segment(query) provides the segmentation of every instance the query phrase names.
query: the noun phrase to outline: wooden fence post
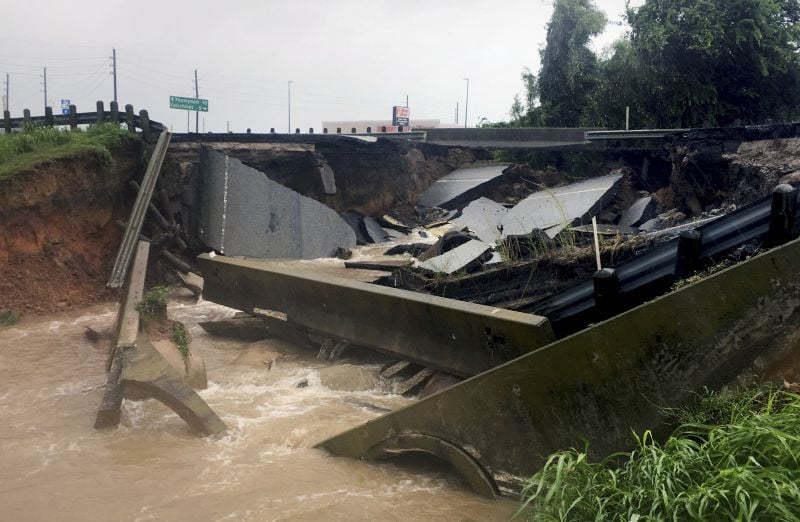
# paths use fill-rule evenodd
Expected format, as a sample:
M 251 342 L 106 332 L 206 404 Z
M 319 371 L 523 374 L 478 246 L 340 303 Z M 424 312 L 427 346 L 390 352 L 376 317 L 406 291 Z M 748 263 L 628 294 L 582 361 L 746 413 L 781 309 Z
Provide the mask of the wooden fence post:
M 70 128 L 74 130 L 77 129 L 78 124 L 77 123 L 77 109 L 75 104 L 71 104 L 69 107 L 69 117 L 68 117 Z
M 126 121 L 127 127 L 129 132 L 135 132 L 134 109 L 133 105 L 129 104 L 125 105 L 126 117 Z
M 111 117 L 111 121 L 116 124 L 120 123 L 119 122 L 119 113 L 118 102 L 114 101 L 111 101 L 110 104 Z
M 146 110 L 142 109 L 139 114 L 140 116 L 140 123 L 142 130 L 142 136 L 145 142 L 151 142 L 152 138 L 152 133 L 150 127 L 149 113 Z

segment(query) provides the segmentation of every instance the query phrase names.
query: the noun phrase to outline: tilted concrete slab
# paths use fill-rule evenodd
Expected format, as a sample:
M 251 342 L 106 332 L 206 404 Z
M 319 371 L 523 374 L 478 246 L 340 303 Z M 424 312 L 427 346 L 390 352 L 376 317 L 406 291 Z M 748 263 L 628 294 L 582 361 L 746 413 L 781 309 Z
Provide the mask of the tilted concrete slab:
M 504 180 L 503 172 L 509 165 L 493 165 L 481 167 L 471 167 L 456 170 L 434 182 L 418 199 L 417 204 L 429 207 L 439 207 L 447 209 L 453 209 L 458 208 L 481 196 Z
M 203 182 L 201 229 L 201 239 L 209 246 L 228 255 L 246 256 L 261 258 L 295 258 L 310 259 L 331 256 L 337 247 L 351 247 L 356 245 L 355 234 L 348 224 L 332 209 L 312 199 L 306 197 L 269 179 L 264 173 L 245 165 L 238 160 L 204 147 L 201 154 L 201 171 Z
M 458 376 L 472 376 L 551 342 L 554 338 L 549 322 L 542 317 L 380 286 L 318 273 L 300 263 L 288 268 L 268 261 L 235 259 L 204 254 L 197 258 L 205 278 L 204 299 L 250 313 L 257 308 L 285 312 L 296 324 L 356 344 L 369 347 Z
M 526 198 L 511 209 L 502 221 L 503 236 L 523 236 L 536 229 L 544 230 L 551 239 L 569 225 L 578 225 L 600 212 L 602 206 L 613 198 L 620 187 L 623 178 L 620 174 L 592 178 L 562 187 L 539 191 Z
M 644 430 L 668 431 L 662 408 L 679 406 L 705 386 L 716 388 L 731 381 L 757 358 L 783 348 L 800 325 L 800 241 L 795 241 L 512 361 L 430 397 L 322 442 L 320 446 L 338 455 L 360 458 L 391 457 L 393 448 L 414 449 L 413 436 L 427 437 L 424 444 L 416 445 L 418 451 L 431 452 L 431 441 L 437 441 L 444 459 L 452 453 L 456 469 L 463 470 L 477 491 L 483 491 L 482 481 L 490 481 L 494 492 L 513 496 L 519 494 L 522 480 L 539 470 L 550 453 L 572 447 L 583 448 L 588 440 L 590 459 L 597 460 L 634 446 L 632 431 L 640 433 Z M 481 477 L 474 476 L 476 466 Z
M 480 265 L 485 261 L 491 258 L 490 252 L 491 246 L 481 241 L 475 240 L 470 240 L 465 243 L 442 254 L 420 262 L 418 266 L 420 269 L 435 273 L 451 274 L 463 270 L 469 271 L 469 269 Z
M 509 211 L 506 207 L 487 198 L 481 197 L 469 203 L 462 211 L 460 216 L 452 219 L 452 222 L 461 225 L 468 227 L 480 240 L 490 244 L 496 243 L 502 236 L 500 226 Z
M 652 196 L 637 199 L 623 214 L 619 220 L 618 225 L 624 227 L 633 227 L 638 226 L 651 219 L 656 217 L 656 205 Z

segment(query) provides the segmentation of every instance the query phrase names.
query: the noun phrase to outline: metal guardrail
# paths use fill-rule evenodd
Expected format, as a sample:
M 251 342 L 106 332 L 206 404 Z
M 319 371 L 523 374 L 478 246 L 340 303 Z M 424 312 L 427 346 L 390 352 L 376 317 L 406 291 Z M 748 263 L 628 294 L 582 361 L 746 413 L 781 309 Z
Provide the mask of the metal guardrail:
M 589 131 L 585 132 L 584 136 L 587 141 L 622 140 L 627 139 L 660 139 L 671 134 L 686 132 L 691 129 L 676 128 L 678 129 L 648 129 L 626 130 L 615 130 Z
M 701 258 L 712 258 L 737 246 L 752 240 L 766 237 L 769 233 L 771 217 L 772 197 L 768 196 L 708 223 L 694 229 L 702 234 L 702 246 L 699 254 Z M 676 276 L 676 265 L 678 258 L 679 238 L 675 238 L 614 268 L 618 282 L 620 295 L 623 299 L 636 293 L 647 295 L 648 286 L 652 290 L 656 284 L 669 282 Z M 531 312 L 547 317 L 556 326 L 584 316 L 596 318 L 601 315 L 596 305 L 594 280 L 590 279 L 560 292 L 530 307 Z M 797 198 L 796 189 L 791 198 Z

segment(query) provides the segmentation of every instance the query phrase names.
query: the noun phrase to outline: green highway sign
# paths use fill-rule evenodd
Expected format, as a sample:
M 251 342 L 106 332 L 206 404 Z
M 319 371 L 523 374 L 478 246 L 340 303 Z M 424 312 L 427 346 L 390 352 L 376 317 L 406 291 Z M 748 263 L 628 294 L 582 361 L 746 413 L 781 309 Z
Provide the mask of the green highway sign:
M 203 99 L 191 98 L 175 96 L 170 96 L 170 108 L 177 109 L 195 111 L 208 112 L 208 99 Z

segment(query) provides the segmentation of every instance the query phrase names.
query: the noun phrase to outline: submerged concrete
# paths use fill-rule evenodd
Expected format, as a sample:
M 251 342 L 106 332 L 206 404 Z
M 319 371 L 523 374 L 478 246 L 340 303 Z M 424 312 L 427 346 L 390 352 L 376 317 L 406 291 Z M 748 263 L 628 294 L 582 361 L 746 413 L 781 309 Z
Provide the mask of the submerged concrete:
M 381 351 L 458 376 L 472 376 L 551 342 L 554 338 L 549 322 L 542 317 L 380 286 L 318 273 L 298 263 L 288 267 L 265 261 L 235 259 L 204 254 L 197 258 L 204 275 L 204 299 L 250 313 L 257 309 L 275 310 L 285 313 L 298 325 L 323 334 Z
M 464 473 L 476 491 L 483 491 L 481 480 L 490 481 L 494 493 L 518 495 L 522 480 L 539 470 L 550 453 L 572 447 L 583 448 L 588 440 L 591 459 L 599 459 L 634 446 L 632 431 L 664 430 L 663 408 L 679 406 L 704 386 L 715 388 L 733 380 L 739 372 L 800 327 L 800 283 L 795 276 L 800 270 L 800 241 L 795 241 L 528 354 L 407 407 L 332 438 L 319 445 L 335 454 L 359 458 L 391 457 L 393 447 L 402 446 L 405 451 L 413 451 L 412 436 L 429 437 L 454 447 L 477 463 L 478 478 L 474 470 Z M 430 452 L 428 443 L 416 445 L 416 451 Z

